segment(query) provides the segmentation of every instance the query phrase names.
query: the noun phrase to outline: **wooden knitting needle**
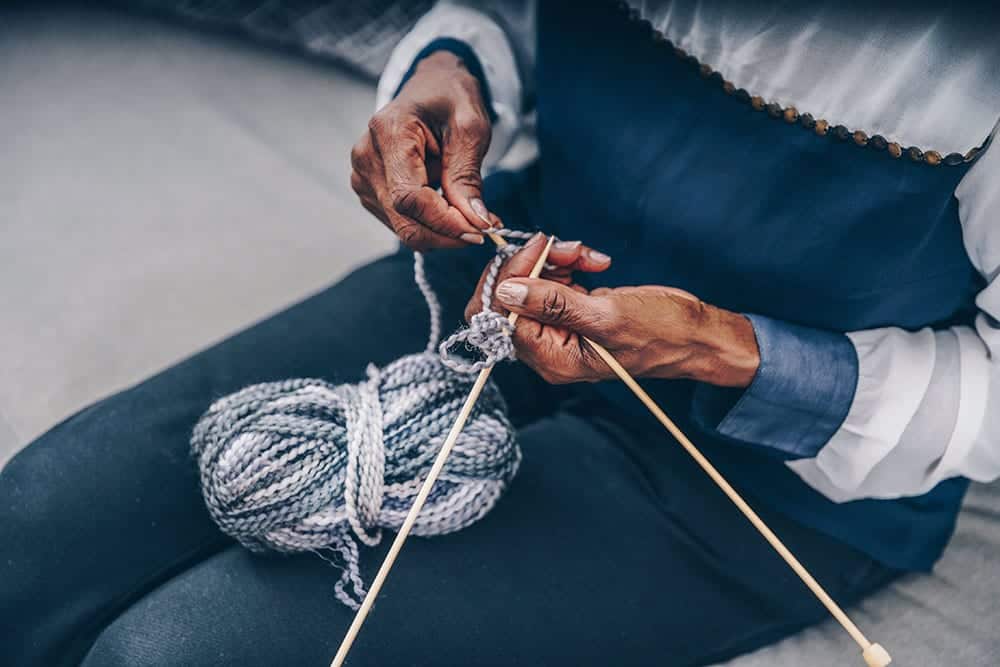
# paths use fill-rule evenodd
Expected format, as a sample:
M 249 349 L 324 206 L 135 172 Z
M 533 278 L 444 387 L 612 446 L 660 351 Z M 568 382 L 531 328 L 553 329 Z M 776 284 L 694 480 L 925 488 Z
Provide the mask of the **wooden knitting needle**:
M 398 532 L 347 632 L 332 662 L 330 667 L 340 667 L 343 663 L 409 534 L 417 517 L 440 474 L 447 459 L 491 373 L 492 366 L 487 366 L 481 370 L 457 418 L 447 436 L 401 527 Z M 547 243 L 528 276 L 535 278 L 540 275 L 555 238 L 550 236 Z M 516 322 L 518 315 L 511 312 L 507 319 L 512 325 Z M 494 239 L 504 240 L 498 236 Z
M 866 637 L 793 554 L 732 486 L 616 359 L 601 345 L 584 336 L 586 342 L 630 389 L 657 419 L 675 438 L 695 461 L 736 506 L 843 627 L 863 651 L 863 657 L 868 667 L 885 667 L 891 663 L 891 657 L 880 644 L 870 642 Z M 494 234 L 487 234 L 497 246 L 507 245 L 505 239 Z

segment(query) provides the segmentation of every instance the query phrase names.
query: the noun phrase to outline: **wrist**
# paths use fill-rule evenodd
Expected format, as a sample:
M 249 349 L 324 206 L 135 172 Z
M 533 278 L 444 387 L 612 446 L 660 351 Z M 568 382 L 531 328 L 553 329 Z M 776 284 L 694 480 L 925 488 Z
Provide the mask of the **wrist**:
M 443 74 L 447 76 L 454 75 L 457 69 L 463 72 L 467 75 L 471 76 L 460 57 L 450 51 L 444 50 L 437 50 L 421 58 L 415 63 L 413 76 L 435 75 L 439 75 Z
M 463 59 L 451 51 L 445 50 L 437 50 L 421 58 L 415 63 L 411 74 L 400 88 L 400 93 L 411 87 L 418 90 L 422 89 L 437 95 L 443 94 L 453 98 L 456 94 L 461 98 L 467 99 L 485 108 L 485 101 L 480 80 L 469 69 Z
M 697 339 L 692 347 L 693 353 L 688 362 L 689 367 L 685 375 L 698 381 L 718 386 L 741 388 L 748 387 L 756 375 L 760 362 L 760 355 L 752 323 L 748 318 L 738 313 L 707 305 L 704 325 L 699 327 Z

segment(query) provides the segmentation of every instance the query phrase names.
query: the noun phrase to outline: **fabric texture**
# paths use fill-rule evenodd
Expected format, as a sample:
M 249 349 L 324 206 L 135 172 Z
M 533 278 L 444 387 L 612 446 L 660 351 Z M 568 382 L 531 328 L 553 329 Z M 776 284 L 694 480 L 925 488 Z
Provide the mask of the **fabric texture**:
M 424 254 L 414 253 L 413 278 L 428 307 L 429 337 L 424 352 L 403 356 L 381 369 L 369 363 L 365 381 L 336 385 L 317 379 L 292 379 L 255 384 L 215 401 L 195 425 L 190 447 L 199 464 L 202 493 L 211 516 L 222 531 L 253 551 L 273 550 L 286 553 L 330 551 L 343 560 L 343 572 L 335 590 L 339 600 L 356 610 L 368 592 L 359 572 L 358 544 L 378 545 L 382 527 L 399 530 L 420 495 L 425 482 L 478 380 L 472 375 L 514 357 L 512 322 L 491 308 L 494 288 L 502 263 L 522 247 L 512 241 L 498 247 L 483 282 L 481 309 L 467 325 L 441 342 L 441 305 L 426 275 Z M 437 536 L 463 529 L 485 515 L 499 499 L 516 472 L 521 459 L 503 399 L 492 380 L 482 386 L 451 451 L 411 527 L 413 535 Z M 459 343 L 483 357 L 469 362 L 455 357 L 450 349 Z M 491 233 L 510 239 L 531 237 L 530 233 L 497 228 Z

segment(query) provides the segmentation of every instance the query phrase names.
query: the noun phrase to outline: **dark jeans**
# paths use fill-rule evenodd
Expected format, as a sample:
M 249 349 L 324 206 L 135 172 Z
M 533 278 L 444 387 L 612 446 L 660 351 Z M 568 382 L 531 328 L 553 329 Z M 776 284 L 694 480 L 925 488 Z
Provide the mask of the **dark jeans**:
M 280 665 L 327 665 L 353 616 L 332 594 L 339 573 L 315 554 L 286 557 L 253 555 L 220 534 L 205 512 L 189 447 L 191 427 L 213 399 L 251 383 L 300 376 L 356 382 L 368 361 L 382 364 L 423 347 L 428 323 L 424 305 L 412 282 L 411 256 L 404 252 L 367 265 L 331 288 L 122 393 L 103 400 L 59 424 L 15 457 L 0 475 L 0 662 L 9 665 Z M 549 388 L 521 365 L 504 365 L 496 374 L 518 428 L 525 462 L 503 500 L 483 520 L 458 534 L 409 541 L 351 654 L 350 665 L 682 665 L 710 663 L 762 646 L 826 617 L 824 611 L 788 569 L 687 456 L 657 425 L 624 417 L 585 387 Z M 762 514 L 838 600 L 849 604 L 895 576 L 865 555 L 770 512 Z M 467 252 L 432 253 L 428 269 L 445 306 L 447 329 L 457 323 L 476 276 Z M 362 554 L 363 576 L 370 582 L 389 540 Z M 855 645 L 844 636 L 845 660 L 854 659 Z

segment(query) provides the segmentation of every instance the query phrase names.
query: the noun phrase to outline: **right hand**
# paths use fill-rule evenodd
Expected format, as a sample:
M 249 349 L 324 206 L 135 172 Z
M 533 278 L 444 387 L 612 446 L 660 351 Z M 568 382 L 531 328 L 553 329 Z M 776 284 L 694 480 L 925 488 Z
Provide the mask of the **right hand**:
M 491 124 L 477 81 L 454 54 L 441 50 L 420 60 L 414 73 L 394 100 L 383 107 L 371 118 L 367 130 L 353 148 L 351 154 L 351 185 L 364 207 L 391 229 L 406 245 L 416 250 L 462 247 L 483 241 L 481 230 L 496 224 L 497 218 L 488 213 L 482 201 L 481 164 L 490 143 Z M 436 191 L 440 184 L 444 197 Z

